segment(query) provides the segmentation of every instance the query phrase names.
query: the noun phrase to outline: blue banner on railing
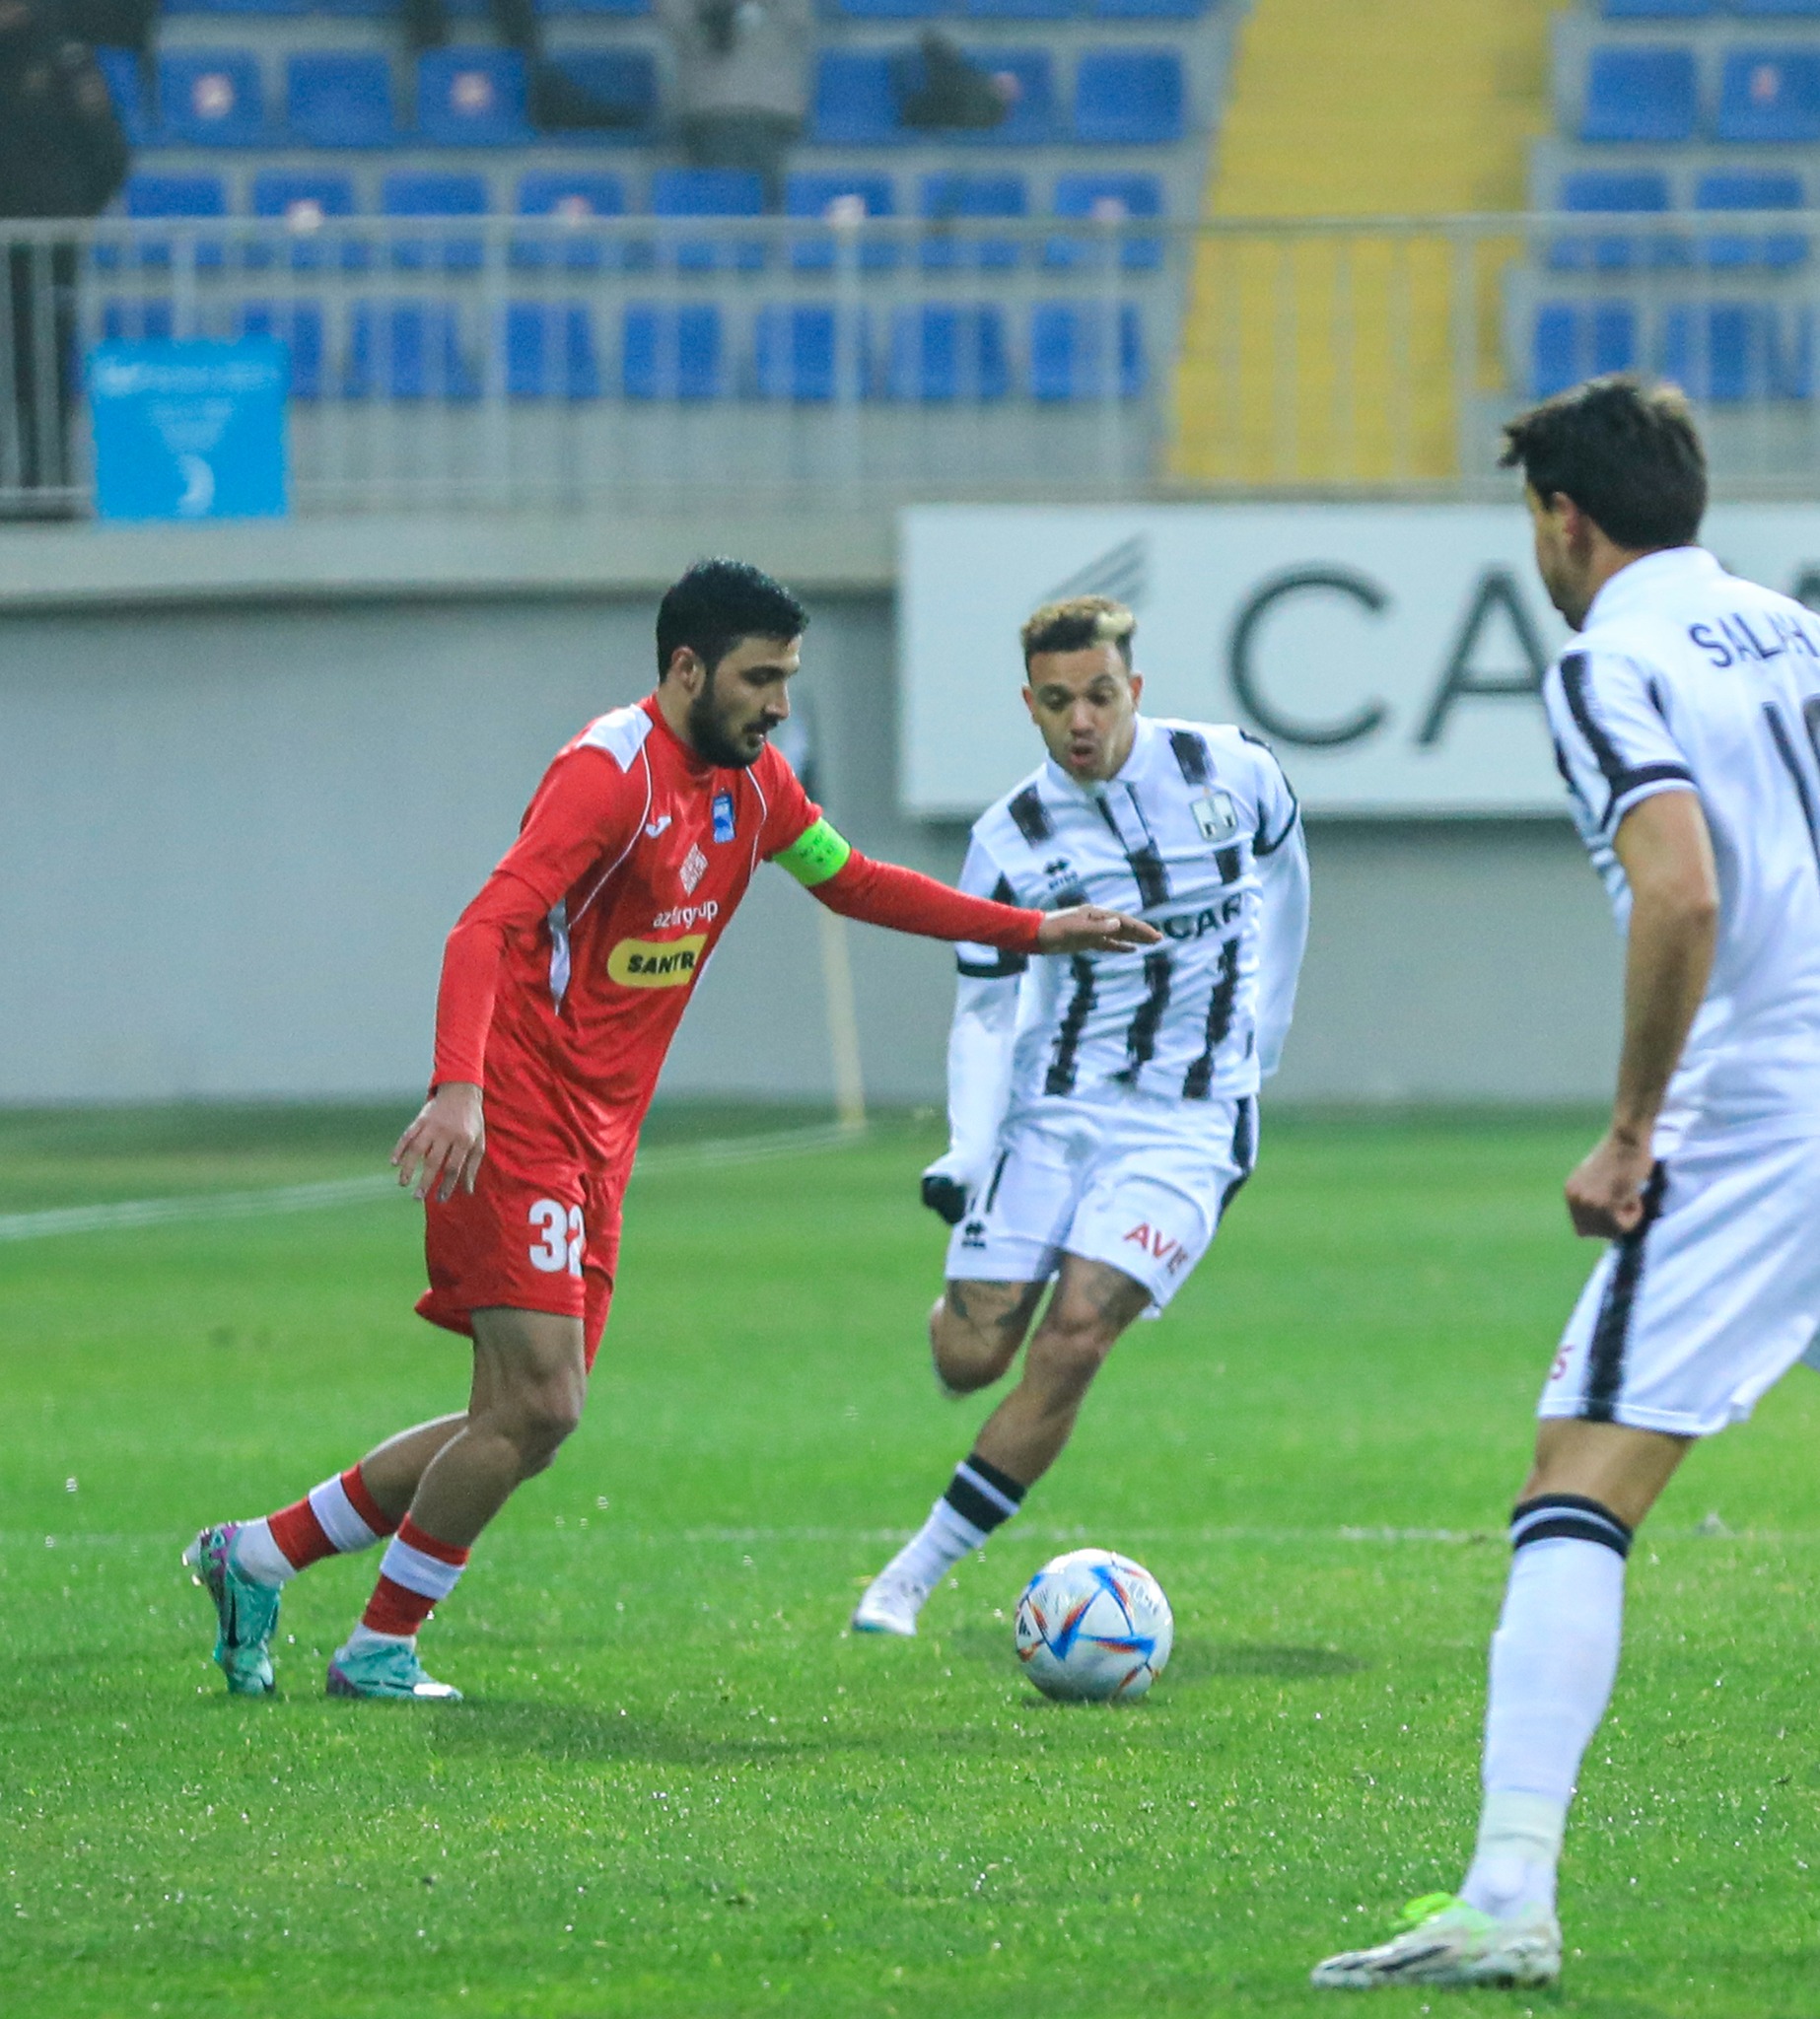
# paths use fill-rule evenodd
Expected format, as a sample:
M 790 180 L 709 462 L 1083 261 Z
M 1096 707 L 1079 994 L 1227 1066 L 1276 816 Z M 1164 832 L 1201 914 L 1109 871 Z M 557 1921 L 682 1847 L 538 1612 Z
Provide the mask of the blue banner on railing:
M 109 520 L 203 520 L 282 516 L 287 510 L 286 414 L 289 369 L 286 347 L 270 337 L 249 337 L 237 342 L 105 342 L 89 353 L 88 380 L 95 443 L 97 515 Z

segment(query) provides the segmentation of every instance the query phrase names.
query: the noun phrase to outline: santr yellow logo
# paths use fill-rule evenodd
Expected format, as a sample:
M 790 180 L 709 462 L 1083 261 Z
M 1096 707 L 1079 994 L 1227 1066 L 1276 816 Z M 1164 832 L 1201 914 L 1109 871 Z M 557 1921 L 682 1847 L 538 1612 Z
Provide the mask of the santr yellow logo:
M 692 935 L 669 941 L 658 942 L 629 940 L 618 942 L 610 953 L 606 969 L 611 979 L 621 985 L 633 988 L 668 988 L 687 984 L 693 977 L 708 936 Z

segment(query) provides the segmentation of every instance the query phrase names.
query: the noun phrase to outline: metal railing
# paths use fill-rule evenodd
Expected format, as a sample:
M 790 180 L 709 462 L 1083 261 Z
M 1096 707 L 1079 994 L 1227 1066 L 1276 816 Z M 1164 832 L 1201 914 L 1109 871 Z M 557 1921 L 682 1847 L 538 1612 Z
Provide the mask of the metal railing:
M 91 449 L 80 360 L 105 339 L 278 336 L 290 349 L 291 500 L 300 512 L 686 506 L 701 497 L 762 502 L 1252 494 L 1499 496 L 1498 425 L 1529 397 L 1598 370 L 1634 367 L 1684 383 L 1706 421 L 1718 482 L 1733 495 L 1804 495 L 1820 483 L 1820 216 L 1520 217 L 1168 224 L 1111 214 L 1085 220 L 866 220 L 843 210 L 825 220 L 599 218 L 155 220 L 6 226 L 8 285 L 0 294 L 0 515 L 77 515 L 91 509 Z

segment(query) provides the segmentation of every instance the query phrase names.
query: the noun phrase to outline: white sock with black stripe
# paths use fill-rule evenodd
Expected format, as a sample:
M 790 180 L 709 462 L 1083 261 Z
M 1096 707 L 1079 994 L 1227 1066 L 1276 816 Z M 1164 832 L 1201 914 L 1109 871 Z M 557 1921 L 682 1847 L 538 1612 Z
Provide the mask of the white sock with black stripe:
M 1023 1486 L 974 1453 L 959 1465 L 943 1497 L 938 1500 L 922 1528 L 884 1571 L 932 1591 L 947 1569 L 967 1555 L 983 1547 L 990 1533 L 1017 1511 L 1025 1491 Z
M 1577 1496 L 1550 1495 L 1519 1504 L 1512 1516 L 1513 1561 L 1501 1622 L 1492 1643 L 1483 1775 L 1485 1796 L 1476 1854 L 1460 1893 L 1469 1904 L 1504 1917 L 1540 1907 L 1552 1912 L 1565 1824 L 1581 1759 L 1604 1714 L 1615 1680 L 1621 1647 L 1625 1568 L 1633 1531 L 1601 1504 Z

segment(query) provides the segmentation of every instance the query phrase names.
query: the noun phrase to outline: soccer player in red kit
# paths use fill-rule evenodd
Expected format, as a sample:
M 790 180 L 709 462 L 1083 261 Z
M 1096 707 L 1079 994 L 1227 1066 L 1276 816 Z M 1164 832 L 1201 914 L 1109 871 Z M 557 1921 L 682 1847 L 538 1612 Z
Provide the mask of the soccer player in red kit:
M 309 1564 L 388 1538 L 373 1599 L 326 1673 L 331 1696 L 452 1700 L 459 1693 L 428 1677 L 416 1648 L 417 1630 L 457 1581 L 475 1540 L 520 1483 L 546 1468 L 578 1422 L 616 1276 L 621 1206 L 642 1120 L 693 984 L 762 861 L 777 861 L 834 911 L 930 938 L 1052 954 L 1121 949 L 1155 940 L 1153 929 L 1100 907 L 1042 914 L 971 898 L 906 870 L 865 860 L 822 817 L 768 737 L 785 720 L 806 613 L 789 592 L 749 565 L 720 559 L 695 566 L 665 595 L 658 618 L 659 688 L 643 703 L 601 716 L 558 754 L 529 804 L 518 839 L 449 937 L 440 986 L 432 1094 L 392 1153 L 401 1177 L 425 1203 L 429 1288 L 416 1307 L 428 1320 L 473 1339 L 473 1377 L 467 1409 L 403 1430 L 299 1501 L 258 1520 L 206 1527 L 184 1556 L 218 1609 L 217 1661 L 237 1695 L 273 1689 L 270 1649 L 283 1584 Z

